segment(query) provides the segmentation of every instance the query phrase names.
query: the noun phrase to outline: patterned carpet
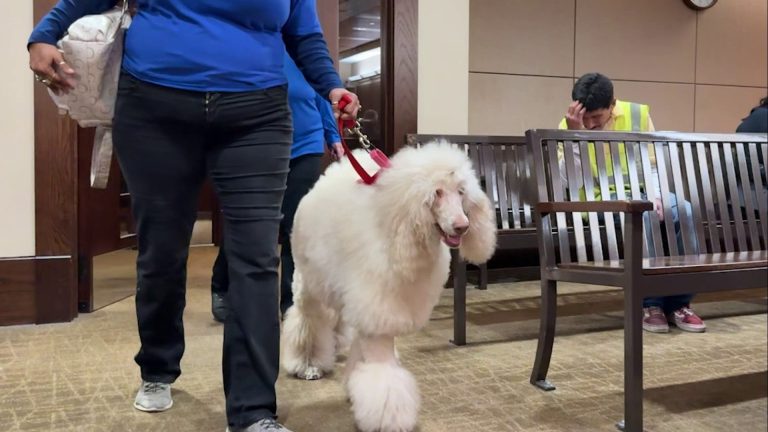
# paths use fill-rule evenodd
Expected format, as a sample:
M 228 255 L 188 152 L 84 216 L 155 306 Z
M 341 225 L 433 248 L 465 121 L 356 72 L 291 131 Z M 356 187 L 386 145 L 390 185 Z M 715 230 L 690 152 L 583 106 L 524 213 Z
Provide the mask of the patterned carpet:
M 600 286 L 561 285 L 560 316 L 550 378 L 559 388 L 546 394 L 528 384 L 538 334 L 538 282 L 492 285 L 488 291 L 469 290 L 469 345 L 458 348 L 447 343 L 452 333 L 451 291 L 447 289 L 426 330 L 398 341 L 402 361 L 418 378 L 424 399 L 418 432 L 513 431 L 612 431 L 614 422 L 622 418 L 622 298 L 620 292 Z M 131 408 L 138 381 L 138 370 L 132 359 L 138 345 L 132 297 L 66 324 L 0 328 L 0 431 L 150 431 L 223 431 L 226 426 L 220 368 L 222 329 L 210 316 L 209 276 L 215 248 L 193 248 L 190 261 L 188 303 L 185 315 L 187 349 L 182 364 L 183 374 L 174 387 L 175 407 L 163 414 L 145 414 Z M 710 295 L 697 302 L 696 309 L 708 322 L 707 334 L 684 334 L 675 330 L 665 335 L 645 335 L 645 407 L 647 431 L 765 431 L 768 426 L 768 408 L 766 290 Z M 351 432 L 356 429 L 337 375 L 317 382 L 303 382 L 282 375 L 278 383 L 280 419 L 296 432 Z

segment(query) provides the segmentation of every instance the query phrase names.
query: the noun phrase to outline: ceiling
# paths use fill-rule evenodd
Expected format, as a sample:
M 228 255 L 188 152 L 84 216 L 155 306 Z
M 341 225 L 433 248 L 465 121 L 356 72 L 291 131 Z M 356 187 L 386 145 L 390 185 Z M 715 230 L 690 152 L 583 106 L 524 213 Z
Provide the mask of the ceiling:
M 339 0 L 339 51 L 343 55 L 364 45 L 375 45 L 375 41 L 380 40 L 381 22 L 381 11 L 380 0 Z

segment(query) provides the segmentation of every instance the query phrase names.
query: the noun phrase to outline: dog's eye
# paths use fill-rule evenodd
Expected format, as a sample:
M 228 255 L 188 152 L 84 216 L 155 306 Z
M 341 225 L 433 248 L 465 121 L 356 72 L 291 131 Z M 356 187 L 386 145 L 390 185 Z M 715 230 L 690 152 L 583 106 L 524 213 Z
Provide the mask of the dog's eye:
M 462 188 L 461 187 L 458 191 L 459 195 L 463 195 L 462 196 L 465 194 L 465 190 Z
M 443 196 L 444 192 L 442 189 L 437 189 L 435 192 L 435 194 L 437 198 L 441 198 Z

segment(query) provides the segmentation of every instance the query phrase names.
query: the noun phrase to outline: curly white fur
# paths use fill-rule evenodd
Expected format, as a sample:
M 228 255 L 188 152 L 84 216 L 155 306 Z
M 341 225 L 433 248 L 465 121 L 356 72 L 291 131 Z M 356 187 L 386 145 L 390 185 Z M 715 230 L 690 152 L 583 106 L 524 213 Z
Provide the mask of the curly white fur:
M 345 378 L 358 427 L 364 432 L 403 432 L 415 428 L 420 397 L 413 376 L 400 366 L 394 347 L 394 337 L 421 329 L 427 322 L 448 277 L 450 258 L 448 244 L 459 247 L 460 256 L 473 263 L 487 262 L 495 250 L 496 234 L 495 215 L 465 152 L 448 143 L 441 142 L 401 150 L 391 159 L 391 167 L 382 171 L 376 183 L 370 186 L 361 184 L 348 161 L 332 165 L 300 203 L 295 216 L 292 241 L 295 264 L 294 285 L 294 306 L 287 312 L 282 339 L 282 363 L 287 372 L 309 379 L 318 378 L 332 369 L 336 342 L 335 331 L 348 325 L 353 336 Z M 361 150 L 356 155 L 370 173 L 376 167 Z

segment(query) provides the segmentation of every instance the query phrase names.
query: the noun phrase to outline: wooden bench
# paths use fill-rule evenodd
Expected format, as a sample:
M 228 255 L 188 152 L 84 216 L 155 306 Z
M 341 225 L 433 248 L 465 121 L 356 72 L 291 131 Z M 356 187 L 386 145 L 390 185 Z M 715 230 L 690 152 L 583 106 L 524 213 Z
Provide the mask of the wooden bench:
M 557 281 L 615 286 L 624 288 L 624 412 L 627 431 L 642 432 L 643 369 L 642 340 L 642 304 L 645 297 L 764 287 L 768 286 L 768 193 L 760 161 L 768 160 L 768 144 L 765 135 L 739 135 L 660 133 L 653 134 L 532 130 L 525 135 L 533 153 L 538 192 L 536 220 L 539 237 L 542 301 L 539 341 L 531 379 L 532 384 L 546 390 L 555 389 L 546 379 L 554 341 L 556 314 Z M 652 186 L 654 158 L 657 169 L 665 222 L 672 221 L 671 194 L 692 204 L 690 216 L 685 205 L 679 206 L 681 235 L 676 235 L 673 223 L 661 223 L 653 207 L 656 192 Z M 593 180 L 587 148 L 596 145 L 595 160 L 600 174 Z M 580 149 L 582 170 L 576 170 L 575 147 Z M 599 190 L 604 198 L 614 201 L 594 201 L 594 190 Z M 620 162 L 626 156 L 628 176 L 623 175 Z M 580 201 L 579 194 L 582 182 L 584 192 L 591 202 Z M 562 181 L 560 158 L 564 161 L 566 181 Z M 574 258 L 570 242 L 573 238 L 576 244 Z M 607 166 L 613 166 L 613 173 L 608 175 Z M 651 230 L 650 240 L 646 235 L 646 228 Z
M 531 156 L 525 145 L 525 137 L 517 136 L 428 135 L 409 134 L 407 139 L 408 145 L 418 146 L 433 140 L 442 139 L 464 147 L 471 160 L 481 182 L 482 187 L 497 210 L 498 250 L 535 249 L 537 244 L 533 214 L 533 204 L 536 192 L 531 165 Z M 466 305 L 467 263 L 459 259 L 456 251 L 452 251 L 452 267 L 454 294 L 454 335 L 452 343 L 459 345 L 466 345 Z M 488 281 L 488 269 L 486 264 L 479 267 L 478 289 L 486 289 Z

